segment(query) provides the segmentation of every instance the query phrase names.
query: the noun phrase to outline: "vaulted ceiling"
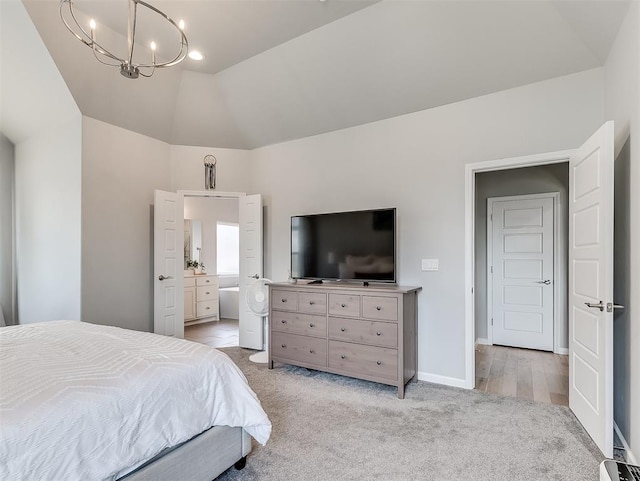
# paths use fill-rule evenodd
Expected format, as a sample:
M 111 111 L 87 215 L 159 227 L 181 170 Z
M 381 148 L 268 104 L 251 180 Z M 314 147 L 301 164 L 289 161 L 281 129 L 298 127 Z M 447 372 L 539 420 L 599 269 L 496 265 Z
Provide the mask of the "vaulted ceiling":
M 178 145 L 187 145 L 249 149 L 405 114 L 599 66 L 603 64 L 631 0 L 380 0 L 150 0 L 174 19 L 184 19 L 191 48 L 204 52 L 205 60 L 199 63 L 188 59 L 177 67 L 157 71 L 152 78 L 126 79 L 115 69 L 97 63 L 89 49 L 73 38 L 59 19 L 58 0 L 23 0 L 29 14 L 83 114 Z M 126 0 L 76 0 L 78 10 L 99 22 L 97 32 L 105 41 L 125 43 Z

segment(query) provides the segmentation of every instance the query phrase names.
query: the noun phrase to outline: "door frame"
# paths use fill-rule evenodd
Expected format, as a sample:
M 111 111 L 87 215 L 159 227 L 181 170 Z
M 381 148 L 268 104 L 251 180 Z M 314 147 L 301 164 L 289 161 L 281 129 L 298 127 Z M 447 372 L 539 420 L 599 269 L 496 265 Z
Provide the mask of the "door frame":
M 567 251 L 561 247 L 566 244 L 567 240 L 563 234 L 561 216 L 559 215 L 560 197 L 560 192 L 541 193 L 494 197 L 487 198 L 487 239 L 486 246 L 487 276 L 486 280 L 487 290 L 487 340 L 489 345 L 493 345 L 493 327 L 490 321 L 492 317 L 493 303 L 489 300 L 493 299 L 493 284 L 490 269 L 493 259 L 493 229 L 490 215 L 494 203 L 498 202 L 549 198 L 553 198 L 553 269 L 554 281 L 553 298 L 553 353 L 568 355 L 568 345 L 565 349 L 560 347 L 560 325 L 566 324 L 568 333 L 568 317 L 566 308 L 563 313 L 559 306 L 563 303 L 559 301 L 565 298 L 565 306 L 567 301 L 566 278 L 565 274 L 564 283 L 558 282 L 562 266 L 567 264 Z
M 569 162 L 571 156 L 577 149 L 568 150 L 539 154 L 471 163 L 465 165 L 465 372 L 464 387 L 472 390 L 475 386 L 475 275 L 475 198 L 476 194 L 475 183 L 475 177 L 477 173 L 553 164 L 565 162 Z
M 179 201 L 183 206 L 181 215 L 182 223 L 181 225 L 184 224 L 184 197 L 208 197 L 216 199 L 238 199 L 247 195 L 245 192 L 222 192 L 207 190 L 202 191 L 190 190 L 177 190 L 177 193 Z M 179 296 L 182 296 L 184 302 L 184 269 L 183 271 L 183 275 L 178 277 L 176 281 L 176 288 Z M 184 325 L 184 308 L 177 314 Z

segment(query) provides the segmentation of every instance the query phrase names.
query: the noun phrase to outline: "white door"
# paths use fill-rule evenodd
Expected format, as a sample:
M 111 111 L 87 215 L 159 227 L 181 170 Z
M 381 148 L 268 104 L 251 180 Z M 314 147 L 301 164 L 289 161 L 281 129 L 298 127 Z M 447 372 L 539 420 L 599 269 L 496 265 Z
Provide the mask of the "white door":
M 613 199 L 614 137 L 613 122 L 607 122 L 570 158 L 569 246 L 569 404 L 571 409 L 606 457 L 613 457 L 613 312 Z
M 489 231 L 491 235 L 490 250 L 488 258 L 490 283 L 490 321 L 492 325 L 492 340 L 494 344 L 550 351 L 554 349 L 554 196 L 518 196 L 502 200 L 495 198 L 488 200 Z
M 239 197 L 239 224 L 240 228 L 239 241 L 240 256 L 239 275 L 239 345 L 246 348 L 263 350 L 263 318 L 249 310 L 246 300 L 246 295 L 248 287 L 254 280 L 263 277 L 263 227 L 261 194 Z
M 183 286 L 183 207 L 182 197 L 174 193 L 156 190 L 154 197 L 154 333 L 181 338 L 184 338 Z

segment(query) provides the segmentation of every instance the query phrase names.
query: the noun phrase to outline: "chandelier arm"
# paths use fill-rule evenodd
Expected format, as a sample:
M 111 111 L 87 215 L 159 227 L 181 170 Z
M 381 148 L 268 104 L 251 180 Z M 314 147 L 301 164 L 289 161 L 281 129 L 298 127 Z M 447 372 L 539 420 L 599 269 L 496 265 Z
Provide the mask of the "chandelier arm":
M 119 63 L 110 63 L 106 62 L 100 58 L 99 54 L 107 58 L 112 58 L 107 55 L 104 54 L 94 47 L 92 49 L 95 59 L 101 63 L 108 66 L 117 67 L 121 65 L 121 63 L 119 59 L 112 59 L 117 62 Z
M 135 38 L 137 18 L 137 0 L 130 0 L 129 6 L 128 25 L 128 37 L 129 57 L 128 61 L 129 65 L 133 65 L 133 57 L 135 45 Z M 133 5 L 133 12 L 131 15 L 131 9 Z
M 60 4 L 59 14 L 61 19 L 69 31 L 79 40 L 87 46 L 91 47 L 92 41 L 88 41 L 83 38 L 75 32 L 69 24 L 62 13 L 64 5 L 67 4 L 71 15 L 77 25 L 86 37 L 90 39 L 90 37 L 78 23 L 75 17 L 69 0 L 62 0 Z
M 150 78 L 153 74 L 155 72 L 155 68 L 152 68 L 152 70 L 150 74 L 146 74 L 141 71 L 139 71 L 139 75 L 144 76 L 142 77 Z
M 85 31 L 78 21 L 73 10 L 71 0 L 62 0 L 60 8 L 60 17 L 67 28 L 75 37 L 94 51 L 94 55 L 97 52 L 122 64 L 123 60 L 111 53 L 103 47 L 98 42 L 91 38 L 91 35 Z M 68 5 L 69 12 L 76 26 L 89 40 L 86 40 L 75 31 L 69 24 L 64 17 L 62 10 L 64 4 Z M 104 65 L 110 65 L 109 63 Z
M 137 4 L 141 4 L 145 7 L 155 12 L 160 15 L 172 24 L 177 29 L 181 36 L 181 49 L 174 59 L 167 62 L 150 64 L 141 64 L 137 66 L 140 68 L 162 68 L 174 66 L 184 60 L 188 52 L 188 41 L 186 36 L 183 31 L 176 22 L 163 12 L 152 5 L 142 0 L 132 0 Z

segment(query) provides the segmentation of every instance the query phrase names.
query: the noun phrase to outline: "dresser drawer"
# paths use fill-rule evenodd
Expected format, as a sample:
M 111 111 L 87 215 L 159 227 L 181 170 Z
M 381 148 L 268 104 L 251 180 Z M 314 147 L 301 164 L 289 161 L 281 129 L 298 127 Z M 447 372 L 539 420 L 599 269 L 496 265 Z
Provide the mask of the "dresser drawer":
M 329 294 L 329 315 L 340 316 L 360 317 L 360 300 L 361 296 L 355 295 Z
M 382 322 L 331 317 L 328 321 L 328 335 L 330 339 L 355 342 L 360 343 L 377 346 L 396 348 L 398 343 L 398 331 L 396 323 Z
M 286 290 L 273 289 L 271 293 L 271 303 L 273 309 L 289 311 L 298 311 L 298 292 Z
M 217 286 L 198 286 L 197 289 L 197 301 L 218 300 L 218 290 Z
M 191 287 L 195 287 L 195 278 L 191 277 L 185 277 L 183 283 L 184 281 L 183 286 L 184 288 Z
M 214 285 L 216 286 L 218 285 L 218 281 L 217 276 L 199 276 L 195 278 L 196 280 L 196 286 L 210 286 Z
M 326 314 L 327 310 L 327 295 L 320 293 L 314 293 L 300 292 L 298 295 L 298 308 L 299 312 L 302 312 L 314 314 Z
M 272 332 L 271 345 L 271 355 L 275 357 L 323 367 L 327 367 L 327 343 L 326 339 L 309 337 L 286 333 L 278 332 Z
M 397 321 L 398 319 L 398 299 L 394 297 L 386 297 L 362 296 L 362 317 L 367 318 L 384 320 Z
M 368 376 L 393 381 L 397 380 L 398 363 L 397 356 L 397 350 L 388 348 L 369 346 L 337 341 L 329 341 L 329 356 L 328 363 L 330 368 L 342 371 L 357 376 Z
M 198 301 L 196 304 L 196 317 L 203 317 L 218 316 L 218 300 L 214 300 L 212 301 Z
M 327 317 L 314 315 L 289 312 L 284 312 L 272 311 L 271 327 L 273 331 L 289 332 L 289 333 L 319 337 L 326 337 L 327 331 Z

